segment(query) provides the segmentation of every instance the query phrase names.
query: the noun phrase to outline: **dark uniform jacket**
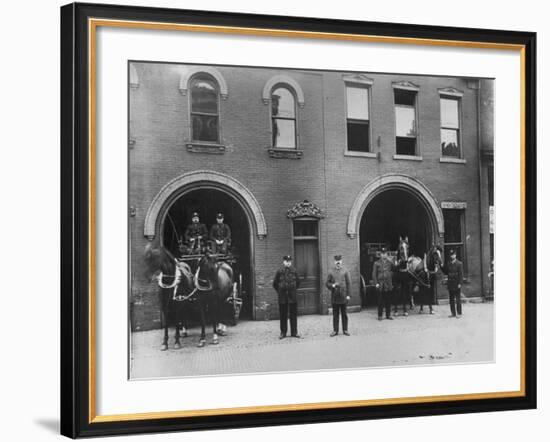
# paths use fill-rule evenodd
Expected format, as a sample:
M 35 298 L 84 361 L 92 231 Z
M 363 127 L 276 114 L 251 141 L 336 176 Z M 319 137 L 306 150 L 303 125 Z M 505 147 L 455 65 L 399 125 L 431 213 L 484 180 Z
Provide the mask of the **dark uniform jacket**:
M 329 273 L 327 279 L 326 286 L 331 292 L 331 304 L 343 304 L 347 303 L 347 297 L 350 293 L 351 280 L 349 272 L 343 265 L 340 269 L 333 267 Z M 337 287 L 333 287 L 334 284 L 337 284 Z
M 463 283 L 463 263 L 457 259 L 453 264 L 453 262 L 449 262 L 443 266 L 442 271 L 448 276 L 447 285 L 449 291 L 456 291 L 460 289 L 458 285 Z
M 293 303 L 291 304 L 297 303 L 297 290 L 300 286 L 300 282 L 298 273 L 293 266 L 288 267 L 283 267 L 276 272 L 273 282 L 273 288 L 277 291 L 279 304 Z
M 230 228 L 227 224 L 223 223 L 220 224 L 216 223 L 211 227 L 210 232 L 210 237 L 212 240 L 219 241 L 223 240 L 230 243 L 231 237 L 231 232 Z
M 380 258 L 374 263 L 372 273 L 372 278 L 375 285 L 380 284 L 379 289 L 383 291 L 389 291 L 393 290 L 393 286 L 392 282 L 393 272 L 396 271 L 396 266 L 388 259 Z
M 207 239 L 208 232 L 206 226 L 202 223 L 191 223 L 193 224 L 189 224 L 185 232 L 185 238 L 188 243 L 192 238 L 196 238 L 197 236 L 201 236 L 203 241 Z

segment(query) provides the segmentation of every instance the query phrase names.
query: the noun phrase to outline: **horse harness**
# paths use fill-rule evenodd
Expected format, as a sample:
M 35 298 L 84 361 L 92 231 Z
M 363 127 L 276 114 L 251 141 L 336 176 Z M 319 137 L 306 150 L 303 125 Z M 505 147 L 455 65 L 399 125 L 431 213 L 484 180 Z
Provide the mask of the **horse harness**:
M 193 275 L 188 265 L 175 260 L 175 275 L 164 275 L 162 271 L 158 276 L 158 284 L 160 288 L 167 289 L 174 289 L 172 300 L 177 301 L 184 301 L 189 300 L 194 297 L 196 293 L 199 288 L 195 282 L 195 288 L 187 295 L 179 295 L 177 293 L 182 276 L 186 275 L 191 278 L 195 281 L 196 277 L 198 280 L 198 268 L 196 274 L 197 275 Z M 164 284 L 162 280 L 164 276 L 174 278 L 173 284 Z

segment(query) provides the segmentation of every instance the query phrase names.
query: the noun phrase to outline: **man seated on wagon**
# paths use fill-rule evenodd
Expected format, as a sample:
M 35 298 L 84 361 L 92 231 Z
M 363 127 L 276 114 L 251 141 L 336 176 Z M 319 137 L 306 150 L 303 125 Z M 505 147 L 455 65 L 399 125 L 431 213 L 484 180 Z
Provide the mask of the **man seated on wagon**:
M 227 254 L 231 245 L 231 230 L 229 226 L 224 223 L 224 213 L 219 212 L 216 217 L 216 224 L 213 225 L 210 230 L 210 236 L 212 248 L 213 253 L 218 254 Z
M 206 226 L 200 222 L 199 216 L 197 212 L 192 213 L 192 223 L 188 225 L 184 235 L 188 247 L 187 254 L 199 254 L 203 252 L 206 247 L 206 243 L 208 232 Z

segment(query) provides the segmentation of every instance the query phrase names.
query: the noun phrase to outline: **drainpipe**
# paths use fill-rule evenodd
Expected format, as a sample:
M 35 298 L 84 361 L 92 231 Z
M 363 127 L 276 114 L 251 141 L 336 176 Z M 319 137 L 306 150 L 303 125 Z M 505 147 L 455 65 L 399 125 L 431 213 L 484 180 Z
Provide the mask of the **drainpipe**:
M 484 251 L 484 243 L 485 241 L 483 233 L 483 218 L 482 213 L 483 209 L 482 198 L 482 180 L 483 176 L 482 175 L 481 134 L 481 80 L 477 79 L 476 95 L 477 117 L 477 144 L 478 170 L 479 212 L 480 246 L 479 250 L 480 254 L 481 290 L 481 297 L 485 302 L 485 267 L 483 251 Z

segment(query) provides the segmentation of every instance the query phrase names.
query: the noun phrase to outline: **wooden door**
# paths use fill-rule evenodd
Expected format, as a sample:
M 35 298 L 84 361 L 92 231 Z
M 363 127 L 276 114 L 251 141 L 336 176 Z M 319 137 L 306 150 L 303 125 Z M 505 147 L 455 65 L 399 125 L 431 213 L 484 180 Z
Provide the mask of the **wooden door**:
M 320 282 L 319 252 L 317 230 L 317 221 L 303 221 L 294 221 L 294 245 L 295 265 L 300 278 L 300 287 L 298 290 L 298 314 L 314 314 L 319 312 Z

